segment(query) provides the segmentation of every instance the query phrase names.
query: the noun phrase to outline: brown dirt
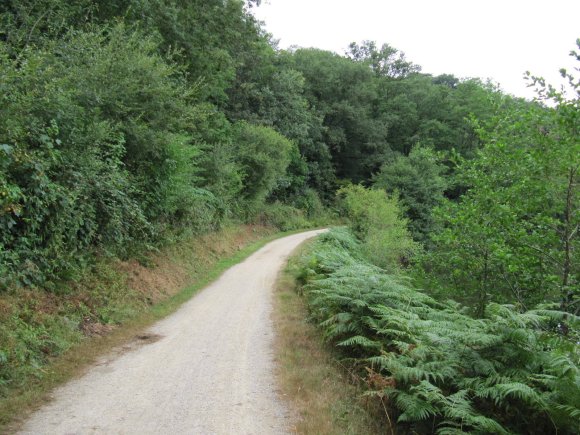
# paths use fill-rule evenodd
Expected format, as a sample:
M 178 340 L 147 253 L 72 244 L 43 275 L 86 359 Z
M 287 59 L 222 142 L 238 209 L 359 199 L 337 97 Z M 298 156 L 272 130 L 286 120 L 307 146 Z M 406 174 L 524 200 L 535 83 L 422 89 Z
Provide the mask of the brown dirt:
M 213 233 L 201 236 L 185 246 L 186 254 L 191 256 L 189 262 L 176 262 L 172 255 L 160 254 L 153 255 L 148 258 L 148 262 L 154 266 L 149 268 L 135 260 L 120 262 L 116 265 L 116 269 L 126 276 L 128 287 L 142 295 L 144 300 L 153 305 L 177 293 L 190 282 L 193 274 L 200 269 L 208 267 L 218 259 L 231 254 L 241 249 L 249 243 L 274 232 L 271 228 L 253 225 L 247 225 L 230 230 L 226 229 L 223 233 Z
M 91 321 L 91 318 L 85 318 L 81 324 L 80 328 L 84 335 L 93 337 L 94 336 L 102 336 L 110 332 L 114 329 L 114 325 L 107 325 L 97 322 Z
M 88 309 L 92 314 L 84 318 L 79 325 L 79 329 L 88 337 L 107 335 L 115 326 L 102 324 L 96 320 L 96 313 L 109 297 L 117 298 L 122 294 L 135 292 L 138 298 L 132 297 L 132 303 L 144 302 L 148 305 L 154 305 L 176 294 L 195 279 L 197 275 L 211 267 L 221 258 L 232 254 L 252 242 L 274 233 L 274 229 L 258 225 L 247 225 L 225 228 L 218 232 L 197 237 L 186 243 L 182 242 L 175 246 L 163 249 L 159 252 L 148 255 L 145 259 L 148 267 L 135 260 L 117 261 L 104 265 L 115 272 L 111 275 L 102 275 L 98 272 L 88 272 L 77 282 L 62 283 L 58 292 L 32 288 L 21 288 L 0 294 L 0 322 L 5 321 L 15 314 L 25 313 L 30 320 L 41 325 L 49 316 L 64 315 L 68 312 Z M 105 293 L 116 287 L 110 295 Z
M 138 292 L 150 304 L 154 304 L 174 294 L 186 285 L 187 281 L 187 274 L 184 267 L 161 259 L 157 259 L 157 264 L 152 268 L 145 267 L 135 260 L 121 262 L 116 265 L 116 269 L 126 276 L 127 284 L 129 288 Z

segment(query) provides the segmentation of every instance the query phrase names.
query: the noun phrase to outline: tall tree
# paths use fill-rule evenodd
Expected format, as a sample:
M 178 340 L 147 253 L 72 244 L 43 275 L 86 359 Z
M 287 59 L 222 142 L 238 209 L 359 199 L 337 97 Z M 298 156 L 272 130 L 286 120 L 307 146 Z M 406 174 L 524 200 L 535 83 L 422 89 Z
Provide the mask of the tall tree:
M 368 180 L 373 170 L 377 169 L 388 147 L 386 141 L 387 127 L 383 121 L 372 116 L 377 96 L 376 82 L 372 71 L 365 66 L 330 52 L 314 49 L 299 49 L 293 55 L 294 68 L 302 72 L 306 80 L 306 95 L 312 107 L 316 109 L 324 119 L 324 142 L 330 147 L 337 176 L 357 182 Z
M 422 242 L 427 242 L 430 233 L 434 231 L 434 221 L 431 210 L 443 202 L 443 195 L 448 183 L 445 177 L 446 167 L 441 163 L 440 158 L 432 149 L 415 146 L 408 156 L 397 154 L 383 165 L 379 173 L 373 178 L 374 186 L 385 190 L 389 193 L 401 195 L 401 207 L 409 220 L 409 227 L 414 238 Z
M 357 62 L 368 64 L 377 76 L 392 78 L 404 78 L 411 74 L 420 72 L 421 68 L 406 59 L 405 54 L 388 44 L 384 44 L 378 49 L 376 42 L 367 40 L 360 45 L 354 42 L 350 44 L 346 54 L 348 57 Z

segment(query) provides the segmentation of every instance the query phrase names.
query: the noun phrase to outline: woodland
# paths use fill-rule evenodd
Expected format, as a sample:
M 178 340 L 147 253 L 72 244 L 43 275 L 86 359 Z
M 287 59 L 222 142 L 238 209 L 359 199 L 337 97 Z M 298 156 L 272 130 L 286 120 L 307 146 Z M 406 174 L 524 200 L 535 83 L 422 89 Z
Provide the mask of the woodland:
M 365 379 L 368 397 L 384 406 L 383 424 L 395 433 L 580 433 L 580 389 L 578 316 L 580 309 L 580 264 L 578 260 L 580 217 L 580 73 L 560 70 L 570 84 L 567 93 L 528 73 L 527 80 L 538 96 L 532 101 L 505 94 L 494 82 L 427 73 L 395 47 L 370 41 L 353 42 L 342 55 L 310 47 L 282 50 L 250 12 L 260 1 L 218 0 L 6 0 L 0 3 L 0 295 L 16 294 L 24 288 L 40 294 L 61 294 L 103 258 L 138 259 L 148 252 L 236 223 L 259 223 L 286 230 L 337 223 L 345 225 L 320 238 L 301 259 L 300 285 L 312 317 L 342 360 Z M 0 306 L 0 397 L 19 382 L 18 367 L 27 366 L 26 376 L 37 376 L 42 365 L 68 347 L 50 342 L 49 329 L 79 328 L 73 317 L 48 325 L 35 324 L 25 310 Z M 579 52 L 569 54 L 580 63 Z

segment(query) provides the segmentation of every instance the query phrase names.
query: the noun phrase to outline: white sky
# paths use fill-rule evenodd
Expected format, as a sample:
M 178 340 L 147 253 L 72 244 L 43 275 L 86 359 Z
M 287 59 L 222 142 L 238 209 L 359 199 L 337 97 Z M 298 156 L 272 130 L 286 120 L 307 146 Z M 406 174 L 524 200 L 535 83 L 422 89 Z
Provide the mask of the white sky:
M 423 72 L 434 74 L 450 73 L 460 77 L 493 78 L 507 93 L 530 98 L 534 95 L 522 77 L 526 70 L 559 84 L 559 70 L 562 66 L 570 69 L 575 66 L 568 54 L 575 47 L 575 41 L 580 35 L 580 0 L 462 0 L 263 0 L 261 6 L 253 11 L 256 17 L 265 23 L 266 30 L 279 40 L 281 49 L 292 45 L 321 48 L 343 54 L 349 43 L 372 39 L 379 44 L 387 43 L 406 53 L 407 59 L 422 66 Z

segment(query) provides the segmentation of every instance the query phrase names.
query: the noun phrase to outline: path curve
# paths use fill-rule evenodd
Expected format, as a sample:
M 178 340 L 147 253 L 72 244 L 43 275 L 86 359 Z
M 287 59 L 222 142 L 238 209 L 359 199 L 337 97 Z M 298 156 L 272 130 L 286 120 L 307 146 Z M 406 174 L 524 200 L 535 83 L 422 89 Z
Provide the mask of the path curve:
M 21 434 L 278 434 L 288 433 L 290 415 L 277 396 L 273 368 L 272 290 L 278 273 L 293 250 L 304 241 L 319 234 L 325 230 L 316 230 L 290 236 L 271 242 L 241 263 L 229 269 L 216 281 L 188 301 L 174 314 L 157 323 L 147 331 L 148 343 L 140 346 L 135 345 L 127 352 L 104 358 L 79 379 L 68 383 L 54 392 L 54 400 L 34 414 L 22 428 Z

